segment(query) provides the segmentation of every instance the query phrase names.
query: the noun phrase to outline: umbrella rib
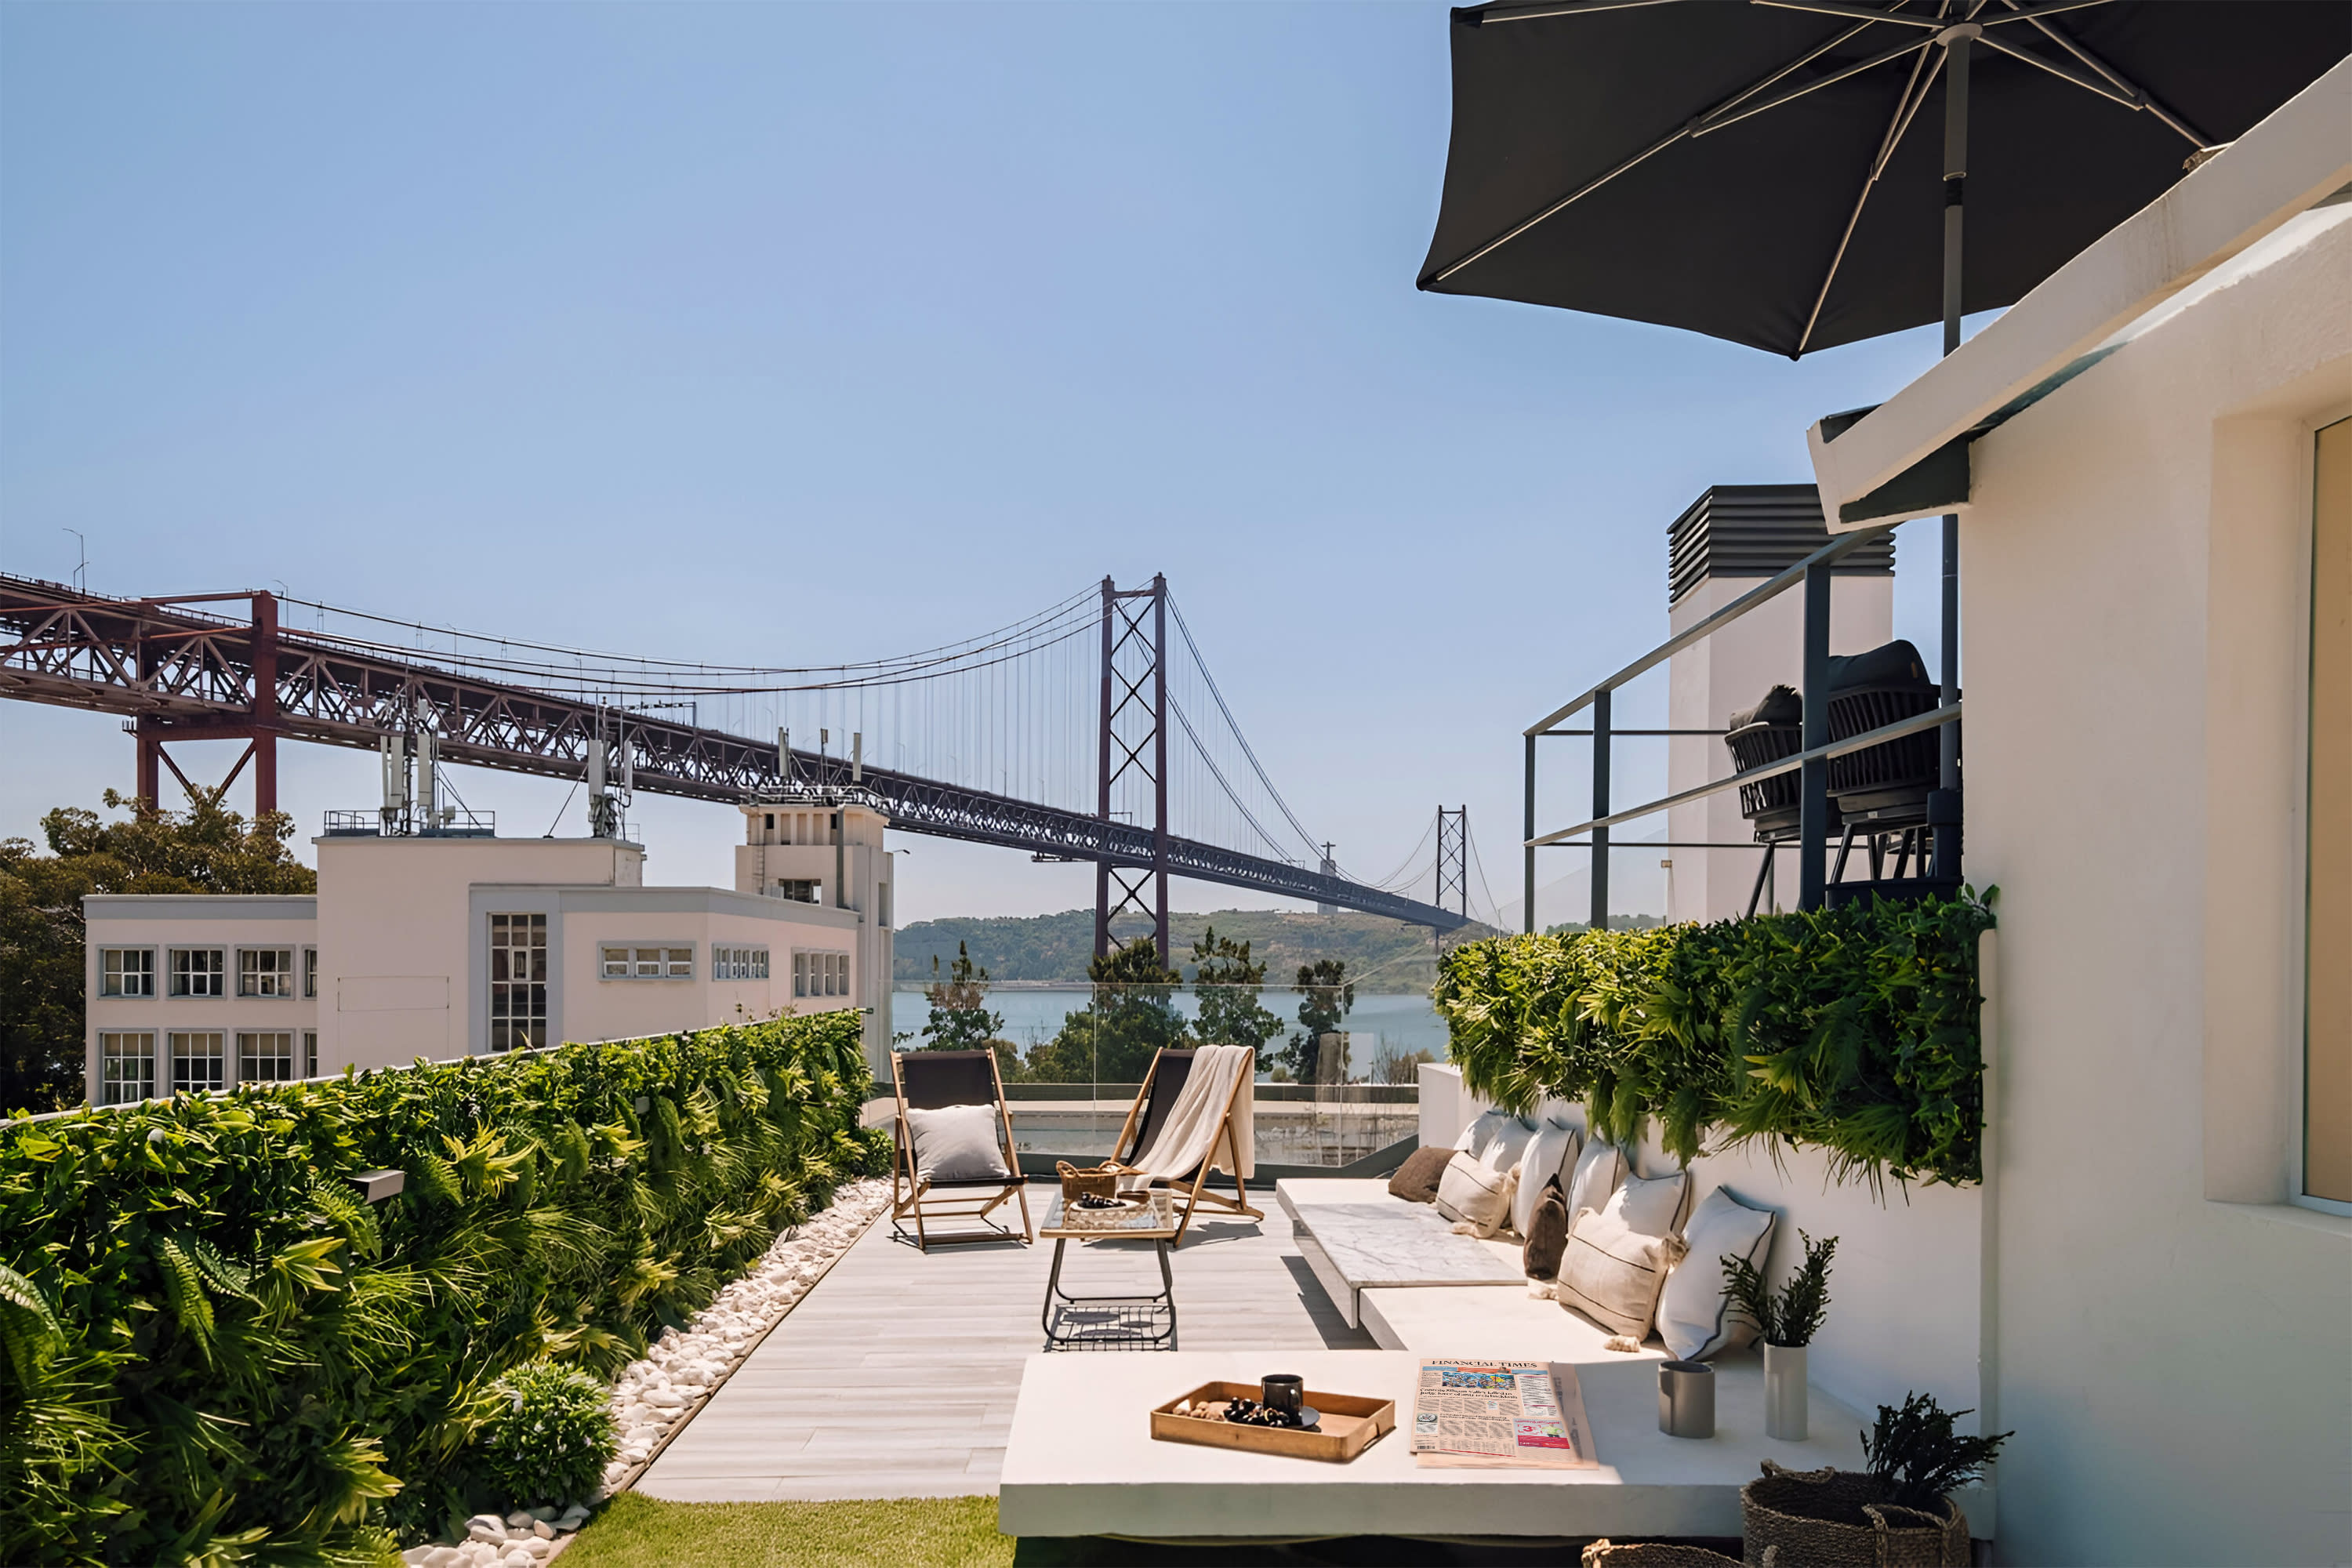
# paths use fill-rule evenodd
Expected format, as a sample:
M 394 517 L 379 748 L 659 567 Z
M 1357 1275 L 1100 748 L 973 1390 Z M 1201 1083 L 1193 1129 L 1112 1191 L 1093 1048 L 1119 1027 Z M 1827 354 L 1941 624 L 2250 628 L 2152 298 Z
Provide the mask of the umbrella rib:
M 1476 14 L 1475 25 L 1481 26 L 1505 22 L 1553 18 L 1595 12 L 1679 3 L 1679 0 L 1557 0 L 1552 4 L 1535 4 L 1486 10 Z
M 2137 99 L 2105 82 L 2095 80 L 2081 73 L 1987 35 L 1979 39 L 1984 46 L 2021 62 L 2037 68 L 2095 95 L 2133 110 L 2143 107 Z
M 1873 22 L 1890 22 L 1939 31 L 1946 24 L 1938 18 L 1895 14 L 1866 5 L 1833 0 L 1750 0 L 1751 4 L 1770 7 L 1848 17 L 1864 18 Z
M 2017 0 L 2004 0 L 2011 7 L 2011 15 L 1997 17 L 1984 25 L 1989 27 L 2005 25 L 2011 22 L 2025 21 L 2040 25 L 2039 18 L 2051 14 L 2085 8 L 2095 5 L 2108 4 L 2111 0 L 2048 0 L 2043 4 L 2029 6 L 2019 4 Z
M 1879 152 L 1858 195 L 1791 358 L 1801 358 L 1816 325 L 1869 196 L 1927 92 L 1921 85 L 1927 56 L 1924 49 L 1915 61 L 1913 74 L 1898 100 Z
M 1420 288 L 1442 283 L 1686 136 L 1695 135 L 1710 116 L 1724 113 L 1860 34 L 1874 23 L 1890 19 L 1891 12 L 1870 11 L 1868 19 L 1830 38 L 1665 135 L 1654 143 L 1507 229 L 1423 280 Z M 1929 47 L 1932 38 L 1926 43 L 1913 43 L 1762 105 L 1759 109 L 1772 107 L 1911 49 Z
M 2012 10 L 2012 15 L 1995 18 L 1988 26 L 2021 19 L 2029 21 L 2041 33 L 2122 90 L 2134 95 L 2134 107 L 2143 108 L 2200 149 L 2210 144 L 2204 136 L 2149 94 L 2060 30 L 2039 18 L 2047 6 L 2026 9 L 2016 0 L 2003 0 Z
M 1907 54 L 1919 53 L 1936 46 L 1937 39 L 1932 37 L 1912 40 L 1729 115 L 1718 119 L 1709 116 L 1690 131 L 1694 136 L 1705 135 L 1792 101 Z M 1782 5 L 1786 0 L 1755 0 L 1757 4 Z

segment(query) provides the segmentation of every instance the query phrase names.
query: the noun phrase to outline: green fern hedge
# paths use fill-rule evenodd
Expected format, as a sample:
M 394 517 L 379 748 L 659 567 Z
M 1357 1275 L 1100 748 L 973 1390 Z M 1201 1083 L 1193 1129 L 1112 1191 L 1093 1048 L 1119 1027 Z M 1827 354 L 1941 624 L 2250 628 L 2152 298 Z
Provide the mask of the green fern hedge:
M 1582 1100 L 1600 1136 L 1630 1143 L 1656 1118 L 1665 1150 L 1687 1163 L 1712 1134 L 1727 1147 L 1753 1141 L 1827 1150 L 1836 1179 L 1969 1184 L 1981 1180 L 1981 1070 L 1977 938 L 1995 922 L 1989 903 L 1967 892 L 1956 900 L 1874 905 L 1648 930 L 1494 938 L 1460 946 L 1444 959 L 1434 996 L 1466 1085 L 1495 1102 L 1522 1112 L 1548 1097 Z
M 645 1351 L 648 1335 L 685 1320 L 848 1176 L 881 1170 L 886 1147 L 857 1125 L 867 1081 L 856 1015 L 845 1012 L 625 1044 L 569 1046 L 528 1057 L 480 1058 L 0 1127 L 0 1562 L 130 1564 L 369 1563 L 484 1503 L 474 1436 L 510 1403 L 494 1386 L 510 1370 L 543 1357 L 604 1373 Z M 376 1166 L 405 1171 L 406 1192 L 371 1209 L 347 1178 Z

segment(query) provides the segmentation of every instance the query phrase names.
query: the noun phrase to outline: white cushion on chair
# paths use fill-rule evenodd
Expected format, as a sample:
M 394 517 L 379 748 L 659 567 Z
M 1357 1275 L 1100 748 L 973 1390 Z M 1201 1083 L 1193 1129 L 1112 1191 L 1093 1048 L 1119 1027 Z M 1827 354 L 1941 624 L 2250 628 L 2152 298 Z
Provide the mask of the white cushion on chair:
M 999 1108 L 992 1104 L 908 1110 L 905 1112 L 913 1145 L 913 1155 L 917 1174 L 940 1182 L 1012 1177 L 1003 1157 Z

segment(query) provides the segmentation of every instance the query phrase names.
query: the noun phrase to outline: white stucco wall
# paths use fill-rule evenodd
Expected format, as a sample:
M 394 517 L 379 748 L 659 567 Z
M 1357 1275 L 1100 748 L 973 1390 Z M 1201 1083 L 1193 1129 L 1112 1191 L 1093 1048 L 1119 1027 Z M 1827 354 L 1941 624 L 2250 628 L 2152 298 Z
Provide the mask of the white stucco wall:
M 420 1057 L 437 1059 L 487 1047 L 474 1039 L 467 999 L 472 925 L 467 917 L 469 887 L 477 883 L 629 886 L 640 881 L 643 850 L 637 846 L 600 839 L 512 839 L 355 837 L 318 838 L 320 973 L 319 991 L 320 1067 L 322 1073 L 404 1064 Z M 551 1016 L 551 1038 L 562 1038 L 566 1020 Z
M 1992 1268 L 1999 1423 L 2018 1432 L 2000 1470 L 2003 1559 L 2021 1563 L 2338 1563 L 2352 1561 L 2352 1221 L 2286 1206 L 2300 1066 L 2301 815 L 2311 428 L 2352 410 L 2352 207 L 2311 214 L 2172 303 L 2168 319 L 1976 444 L 1974 507 L 1963 528 L 1969 876 L 2000 888 L 2002 1083 L 1994 1100 L 1999 1214 Z
M 302 955 L 316 943 L 315 899 L 308 896 L 92 895 L 86 900 L 86 1082 L 88 1099 L 97 1104 L 104 1096 L 98 1037 L 106 1031 L 152 1034 L 158 1094 L 171 1091 L 168 1037 L 174 1032 L 221 1032 L 224 1036 L 224 1073 L 236 1074 L 236 1037 L 241 1032 L 292 1032 L 299 1073 L 303 1036 L 315 1027 L 317 1003 L 300 994 Z M 291 952 L 296 967 L 293 996 L 243 996 L 238 994 L 238 949 L 278 948 Z M 181 948 L 215 948 L 225 954 L 225 996 L 176 997 L 170 994 L 170 952 Z M 151 997 L 110 997 L 101 994 L 100 971 L 103 952 L 110 948 L 142 948 L 154 952 L 155 994 Z

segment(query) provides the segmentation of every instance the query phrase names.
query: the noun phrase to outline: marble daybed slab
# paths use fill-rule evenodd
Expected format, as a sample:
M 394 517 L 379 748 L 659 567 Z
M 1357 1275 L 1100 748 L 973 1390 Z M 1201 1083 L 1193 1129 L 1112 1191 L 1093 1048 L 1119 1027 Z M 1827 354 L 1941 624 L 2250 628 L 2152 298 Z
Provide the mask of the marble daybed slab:
M 1360 1293 L 1360 1324 L 1383 1349 L 1424 1354 L 1475 1354 L 1578 1363 L 1665 1360 L 1669 1353 L 1654 1333 L 1636 1352 L 1607 1350 L 1610 1331 L 1552 1300 L 1528 1295 L 1524 1280 L 1513 1287 L 1478 1286 L 1444 1289 L 1367 1289 Z
M 1278 1182 L 1276 1198 L 1290 1217 L 1301 1254 L 1331 1300 L 1351 1326 L 1363 1327 L 1360 1297 L 1364 1290 L 1525 1284 L 1520 1246 L 1515 1242 L 1486 1240 L 1456 1234 L 1433 1205 L 1406 1203 L 1389 1194 L 1382 1181 L 1313 1178 Z
M 1212 1379 L 1252 1382 L 1274 1371 L 1301 1374 L 1310 1387 L 1394 1399 L 1408 1428 L 1418 1355 L 1386 1352 L 1223 1352 L 1028 1359 L 1003 1464 L 999 1528 L 1013 1536 L 1117 1535 L 1140 1538 L 1398 1536 L 1738 1536 L 1742 1528 L 1738 1491 L 1768 1458 L 1793 1468 L 1863 1468 L 1859 1414 L 1814 1388 L 1809 1442 L 1786 1444 L 1764 1436 L 1762 1369 L 1752 1355 L 1718 1363 L 1717 1436 L 1707 1440 L 1670 1439 L 1657 1431 L 1657 1373 L 1652 1362 L 1622 1358 L 1578 1369 L 1601 1463 L 1593 1470 L 1557 1472 L 1418 1468 L 1401 1428 L 1345 1466 L 1151 1439 L 1148 1409 Z M 1973 1489 L 1961 1497 L 1978 1535 L 1991 1534 L 1991 1498 Z

